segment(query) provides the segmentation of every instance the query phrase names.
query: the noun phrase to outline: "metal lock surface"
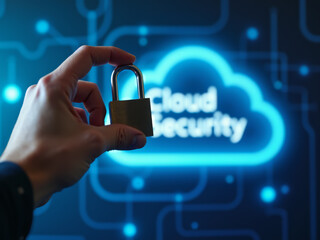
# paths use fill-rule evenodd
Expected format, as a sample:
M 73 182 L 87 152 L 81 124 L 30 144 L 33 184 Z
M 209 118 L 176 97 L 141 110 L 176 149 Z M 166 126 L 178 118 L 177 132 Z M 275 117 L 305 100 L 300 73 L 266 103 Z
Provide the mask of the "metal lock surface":
M 151 113 L 150 99 L 145 97 L 144 93 L 144 89 L 143 76 L 141 72 L 136 66 L 132 65 L 125 65 L 119 66 L 113 71 L 111 78 L 112 94 L 113 100 L 109 104 L 110 115 L 111 125 L 116 123 L 128 125 L 135 128 L 140 130 L 147 136 L 153 136 L 152 116 Z M 127 100 L 119 101 L 118 88 L 117 78 L 119 73 L 126 69 L 130 70 L 134 72 L 136 76 L 137 84 L 139 99 Z

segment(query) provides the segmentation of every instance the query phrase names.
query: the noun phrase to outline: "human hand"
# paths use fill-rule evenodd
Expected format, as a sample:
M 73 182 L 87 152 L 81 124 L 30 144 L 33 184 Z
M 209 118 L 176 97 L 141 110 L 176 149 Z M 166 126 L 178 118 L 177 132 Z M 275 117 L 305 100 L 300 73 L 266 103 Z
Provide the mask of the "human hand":
M 14 162 L 21 166 L 28 175 L 33 187 L 35 207 L 42 205 L 49 200 L 52 194 L 76 183 L 88 169 L 93 160 L 104 152 L 112 149 L 129 150 L 144 147 L 146 139 L 142 132 L 128 126 L 117 124 L 104 126 L 104 121 L 106 110 L 100 93 L 96 84 L 79 80 L 89 72 L 92 66 L 108 63 L 115 65 L 129 64 L 134 62 L 134 56 L 114 47 L 95 47 L 83 46 L 61 64 L 56 70 L 40 79 L 38 84 L 28 88 L 19 116 L 5 151 L 1 157 L 1 161 L 5 160 Z M 73 108 L 72 102 L 83 102 L 90 115 L 88 125 L 84 109 Z

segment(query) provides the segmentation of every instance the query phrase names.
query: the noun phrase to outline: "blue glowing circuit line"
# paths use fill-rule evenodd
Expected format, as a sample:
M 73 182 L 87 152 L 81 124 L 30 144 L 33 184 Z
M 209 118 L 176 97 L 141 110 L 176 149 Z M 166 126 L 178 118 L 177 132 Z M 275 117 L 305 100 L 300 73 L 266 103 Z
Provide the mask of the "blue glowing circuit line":
M 86 179 L 88 175 L 86 174 L 79 183 L 79 207 L 80 215 L 84 222 L 89 226 L 95 229 L 115 230 L 121 230 L 123 227 L 125 223 L 123 222 L 98 222 L 92 219 L 88 214 L 86 210 L 87 206 L 86 205 Z
M 302 33 L 309 41 L 316 42 L 320 42 L 320 35 L 317 35 L 310 32 L 307 25 L 307 13 L 306 4 L 306 0 L 300 0 L 299 3 L 299 23 L 300 29 Z
M 299 70 L 301 66 L 301 64 L 289 64 L 288 67 L 288 71 L 297 72 L 299 72 Z M 310 73 L 313 72 L 318 73 L 316 72 L 320 72 L 320 66 L 318 65 L 308 65 L 308 66 Z
M 183 210 L 186 211 L 230 211 L 234 209 L 239 205 L 242 200 L 243 196 L 243 182 L 242 171 L 238 168 L 237 175 L 237 190 L 235 199 L 228 203 L 205 204 L 184 204 L 183 206 Z M 176 211 L 177 213 L 176 205 L 172 204 L 174 205 L 171 205 L 167 206 L 160 211 L 157 218 L 157 223 L 156 227 L 157 233 L 157 240 L 162 240 L 163 238 L 163 230 L 162 232 L 164 219 L 168 213 Z M 251 236 L 251 234 L 246 232 L 238 232 L 236 233 L 241 235 L 243 234 Z M 212 232 L 208 232 L 205 234 L 211 234 L 216 235 Z M 230 232 L 229 234 L 226 234 L 226 236 L 230 236 Z M 204 233 L 200 233 L 200 236 L 202 234 Z
M 282 226 L 282 240 L 288 240 L 288 215 L 286 210 L 282 209 L 270 209 L 266 212 L 270 215 L 277 215 L 281 218 Z
M 6 5 L 6 0 L 0 0 L 0 18 L 3 17 L 4 13 L 5 13 Z
M 176 203 L 175 211 L 176 227 L 176 228 L 178 232 L 181 236 L 190 238 L 191 237 L 248 237 L 254 240 L 260 240 L 260 236 L 254 230 L 250 229 L 221 229 L 199 230 L 186 230 L 183 228 L 182 221 L 182 217 L 181 210 L 182 212 L 182 207 L 180 203 Z
M 163 224 L 165 216 L 169 213 L 175 211 L 176 206 L 174 205 L 176 204 L 172 204 L 165 207 L 160 211 L 157 218 L 156 227 L 156 240 L 163 240 Z
M 126 202 L 126 222 L 132 222 L 133 218 L 133 202 L 131 197 L 128 197 L 127 201 Z M 132 196 L 132 190 L 130 182 L 128 186 L 127 185 L 127 190 L 126 192 Z
M 8 75 L 7 80 L 8 78 L 8 83 L 14 83 L 16 80 L 16 60 L 15 55 L 14 57 L 13 55 L 9 57 L 8 62 Z
M 97 36 L 96 32 L 97 26 L 97 16 L 96 12 L 92 11 L 88 13 L 88 44 L 91 45 L 97 45 Z M 97 68 L 92 68 L 88 75 L 88 79 L 90 82 L 97 83 L 97 77 L 98 79 L 97 72 Z
M 288 58 L 286 54 L 281 52 L 276 52 L 278 53 L 274 56 L 268 52 L 246 52 L 243 51 L 239 52 L 221 52 L 222 55 L 234 58 L 247 59 L 261 60 L 270 59 L 270 60 L 276 57 L 275 61 L 277 62 L 279 59 L 280 63 L 280 67 L 282 87 L 281 89 L 283 92 L 287 92 L 288 88 L 288 67 L 289 69 L 288 62 Z M 274 69 L 270 67 L 272 72 Z
M 112 10 L 112 1 L 108 0 L 103 2 L 105 3 L 104 8 L 105 8 L 104 13 L 103 20 L 100 26 L 96 31 L 95 33 L 96 37 L 98 40 L 102 38 L 106 33 L 110 27 L 111 25 L 113 13 Z M 78 45 L 86 43 L 90 44 L 86 42 L 88 40 L 89 36 L 78 36 L 66 37 L 61 34 L 56 30 L 54 36 L 56 40 L 60 42 L 69 41 L 75 41 L 79 44 Z M 87 18 L 88 24 L 89 25 L 90 23 L 90 14 L 95 13 L 97 19 L 97 15 L 96 11 L 86 11 L 87 15 L 83 16 Z M 99 18 L 100 14 L 98 14 Z
M 79 42 L 74 38 L 67 38 L 62 35 L 53 25 L 50 25 L 49 31 L 48 34 L 50 34 L 56 42 L 62 45 L 66 45 L 64 44 L 68 43 L 68 45 L 72 46 L 72 49 L 76 49 L 79 45 Z
M 117 167 L 109 167 L 99 166 L 99 174 L 104 175 L 124 175 L 130 177 L 128 178 L 132 178 L 136 176 L 136 175 L 132 169 L 123 168 L 123 166 L 119 165 L 115 166 Z M 139 170 L 139 176 L 144 178 L 145 179 L 149 177 L 152 174 L 153 168 L 145 168 L 144 170 L 143 168 L 142 174 Z M 104 161 L 106 160 L 101 158 L 103 157 L 99 157 L 100 161 Z
M 65 37 L 56 30 L 53 25 L 50 25 L 50 29 L 49 34 L 53 35 L 53 39 L 49 38 L 44 39 L 38 44 L 38 48 L 33 51 L 29 50 L 23 43 L 16 41 L 4 41 L 0 42 L 0 49 L 8 50 L 10 49 L 18 51 L 22 56 L 29 60 L 33 60 L 41 58 L 45 52 L 48 47 L 57 46 L 70 46 L 73 50 L 81 44 L 81 42 L 85 42 L 88 38 L 88 36 L 83 36 Z M 106 9 L 103 22 L 100 27 L 95 33 L 97 39 L 101 39 L 109 28 L 111 23 L 112 14 L 111 7 L 112 9 L 111 1 L 102 1 Z M 1 10 L 5 8 L 5 0 L 0 0 L 0 14 L 1 14 Z M 90 18 L 90 14 L 86 17 Z M 88 25 L 90 24 L 88 18 Z M 3 8 L 1 8 L 2 3 Z
M 285 138 L 285 128 L 283 120 L 277 109 L 272 105 L 264 101 L 261 91 L 254 81 L 248 77 L 242 74 L 234 73 L 230 66 L 220 55 L 208 48 L 200 46 L 183 46 L 167 54 L 158 64 L 155 70 L 144 71 L 145 84 L 155 84 L 161 86 L 166 76 L 174 66 L 186 60 L 199 60 L 204 62 L 213 67 L 221 77 L 222 81 L 226 87 L 236 87 L 243 91 L 248 95 L 251 104 L 250 109 L 254 112 L 261 114 L 267 119 L 271 126 L 271 137 L 267 145 L 262 149 L 253 153 L 247 152 L 197 152 L 193 153 L 191 152 L 185 153 L 181 152 L 167 153 L 138 153 L 140 152 L 130 153 L 115 151 L 104 154 L 121 164 L 134 167 L 143 166 L 152 166 L 157 167 L 162 166 L 169 167 L 185 166 L 183 167 L 202 166 L 253 166 L 264 163 L 272 159 L 281 149 Z M 135 88 L 131 85 L 135 83 L 129 79 L 124 86 L 120 96 L 132 96 Z M 198 161 L 199 157 L 202 161 Z
M 85 238 L 84 236 L 80 236 L 64 235 L 40 235 L 36 234 L 38 235 L 32 235 L 28 236 L 28 240 L 85 240 Z
M 180 206 L 182 206 L 182 210 L 191 212 L 196 211 L 196 212 L 203 211 L 229 211 L 235 209 L 241 202 L 243 198 L 243 176 L 242 172 L 239 168 L 237 171 L 237 187 L 236 196 L 231 202 L 227 203 L 217 203 L 211 204 L 213 203 L 208 204 L 204 203 L 200 204 L 184 204 Z
M 309 169 L 310 173 L 309 177 L 310 191 L 310 230 L 311 234 L 310 239 L 315 240 L 317 239 L 317 185 L 316 181 L 317 177 L 316 168 L 316 151 L 315 142 L 316 140 L 314 131 L 311 126 L 310 123 L 308 113 L 303 107 L 302 109 L 301 109 L 303 113 L 302 116 L 303 125 L 305 129 L 309 136 L 309 158 L 310 162 Z M 308 95 L 306 91 L 305 90 L 302 96 L 302 100 L 303 104 L 308 104 Z
M 124 202 L 128 201 L 141 202 L 171 202 L 175 200 L 177 193 L 118 193 L 114 193 L 110 192 L 104 188 L 101 184 L 99 180 L 99 170 L 98 163 L 96 162 L 91 165 L 89 172 L 89 179 L 93 190 L 97 193 L 99 197 L 108 201 L 117 202 Z M 199 181 L 196 187 L 192 190 L 188 192 L 183 193 L 179 193 L 182 197 L 182 201 L 189 201 L 197 197 L 205 188 L 207 181 L 207 170 L 204 168 L 199 168 Z
M 196 230 L 189 231 L 184 229 L 182 225 L 182 211 L 189 212 L 193 212 L 206 211 L 204 212 L 213 211 L 230 211 L 238 207 L 241 202 L 243 198 L 243 177 L 241 169 L 237 169 L 237 185 L 236 198 L 229 203 L 209 204 L 186 204 L 178 203 L 178 209 L 176 209 L 176 226 L 178 231 L 180 235 L 187 237 L 202 236 L 250 236 L 254 239 L 259 239 L 258 235 L 257 235 L 251 230 L 246 230 L 240 229 L 227 231 L 228 233 L 224 232 L 220 230 L 214 230 L 194 231 Z
M 271 49 L 270 53 L 271 57 L 271 80 L 273 84 L 274 85 L 278 80 L 278 76 L 277 78 L 278 72 L 278 65 L 277 61 L 278 57 L 277 55 L 278 51 L 278 34 L 277 30 L 278 24 L 278 19 L 277 10 L 274 8 L 271 9 L 270 18 L 270 37 Z
M 317 174 L 316 169 L 317 171 L 316 164 L 316 140 L 314 131 L 310 123 L 309 118 L 308 107 L 307 109 L 303 106 L 307 106 L 309 102 L 308 99 L 308 93 L 306 89 L 298 87 L 290 87 L 290 91 L 300 93 L 302 98 L 301 103 L 302 120 L 302 124 L 309 137 L 309 180 L 310 190 L 309 194 L 310 208 L 309 212 L 310 214 L 310 240 L 317 240 Z
M 204 27 L 196 26 L 148 26 L 147 29 L 148 35 L 208 35 L 213 34 L 223 29 L 226 24 L 228 20 L 229 14 L 229 0 L 221 0 L 221 13 L 218 21 L 209 26 Z M 140 28 L 141 30 L 141 26 L 124 26 L 116 29 L 111 32 L 104 41 L 104 45 L 108 46 L 110 45 L 114 45 L 115 41 L 121 37 L 127 35 L 141 35 Z
M 98 1 L 99 3 L 96 9 L 97 10 L 88 10 L 85 5 L 85 1 L 83 0 L 76 0 L 76 7 L 78 11 L 83 17 L 88 17 L 93 11 L 97 17 L 99 17 L 103 14 L 104 14 L 107 9 L 109 5 L 110 0 L 100 0 Z
M 51 46 L 59 46 L 61 45 L 74 47 L 72 46 L 74 45 L 69 42 L 63 42 L 58 43 L 55 39 L 51 39 L 47 38 L 40 42 L 37 49 L 35 51 L 31 51 L 26 48 L 25 45 L 20 42 L 14 41 L 6 41 L 0 42 L 0 49 L 5 50 L 16 50 L 23 56 L 27 59 L 29 60 L 33 60 L 38 59 L 42 56 L 43 56 L 47 48 Z

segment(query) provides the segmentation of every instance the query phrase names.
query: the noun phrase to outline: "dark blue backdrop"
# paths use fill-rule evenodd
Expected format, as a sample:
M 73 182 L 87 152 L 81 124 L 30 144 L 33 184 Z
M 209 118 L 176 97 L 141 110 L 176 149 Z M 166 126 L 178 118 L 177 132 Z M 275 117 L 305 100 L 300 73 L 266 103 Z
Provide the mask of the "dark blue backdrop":
M 319 119 L 320 33 L 320 5 L 318 0 L 253 1 L 249 0 L 201 0 L 197 1 L 95 0 L 44 1 L 36 0 L 0 0 L 0 115 L 1 150 L 3 150 L 20 109 L 26 88 L 55 68 L 80 45 L 114 45 L 137 55 L 136 65 L 144 72 L 146 92 L 152 101 L 154 126 L 157 136 L 149 139 L 145 149 L 126 154 L 117 152 L 104 154 L 93 164 L 88 173 L 78 184 L 55 195 L 49 203 L 36 210 L 30 240 L 135 239 L 251 239 L 256 240 L 319 239 L 319 169 Z M 107 104 L 111 99 L 110 77 L 112 68 L 108 66 L 94 68 L 85 79 L 98 83 Z M 119 77 L 120 95 L 123 99 L 135 97 L 135 84 L 128 72 Z

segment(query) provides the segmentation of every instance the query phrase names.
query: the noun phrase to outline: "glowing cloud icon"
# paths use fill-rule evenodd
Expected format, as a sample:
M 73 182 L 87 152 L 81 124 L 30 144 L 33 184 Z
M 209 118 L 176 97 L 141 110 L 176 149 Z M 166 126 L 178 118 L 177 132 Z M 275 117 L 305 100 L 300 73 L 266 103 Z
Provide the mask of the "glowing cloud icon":
M 214 51 L 208 48 L 200 46 L 184 46 L 171 52 L 162 59 L 153 71 L 143 71 L 145 80 L 145 84 L 152 84 L 161 86 L 164 82 L 168 73 L 178 64 L 187 60 L 200 60 L 212 66 L 220 76 L 225 87 L 236 87 L 246 92 L 250 100 L 250 110 L 264 116 L 269 123 L 271 132 L 269 141 L 262 149 L 252 152 L 195 152 L 177 152 L 163 152 L 151 153 L 135 151 L 133 152 L 125 152 L 117 151 L 105 153 L 115 161 L 121 164 L 134 167 L 149 166 L 177 167 L 194 166 L 231 166 L 256 165 L 264 163 L 271 160 L 280 150 L 284 142 L 285 134 L 285 129 L 283 120 L 277 109 L 272 105 L 264 100 L 261 91 L 254 81 L 245 75 L 234 72 L 224 58 Z M 127 82 L 120 95 L 127 96 L 132 96 L 132 86 Z

